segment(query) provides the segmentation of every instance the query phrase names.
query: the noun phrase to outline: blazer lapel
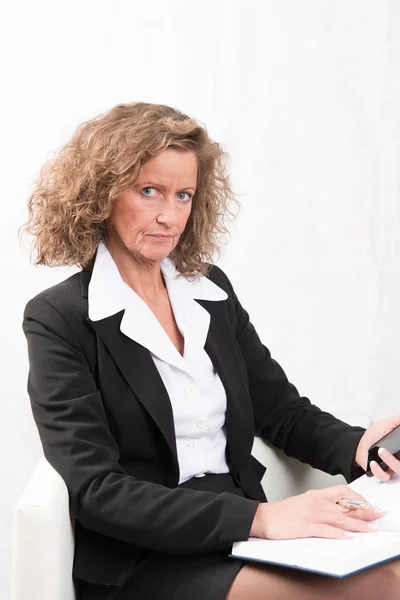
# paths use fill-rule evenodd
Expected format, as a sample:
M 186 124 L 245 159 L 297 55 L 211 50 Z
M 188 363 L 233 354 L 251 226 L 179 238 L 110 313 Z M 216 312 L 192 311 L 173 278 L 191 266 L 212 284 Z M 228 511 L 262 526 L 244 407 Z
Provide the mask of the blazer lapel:
M 226 312 L 225 303 L 199 299 L 195 301 L 210 314 L 209 329 L 204 347 L 220 377 L 227 395 L 226 427 L 229 458 L 232 468 L 239 471 L 244 467 L 250 454 L 253 442 L 253 431 L 251 399 L 244 383 L 242 368 L 233 334 L 229 335 L 231 329 Z M 165 439 L 173 457 L 174 471 L 171 475 L 170 486 L 175 486 L 179 480 L 179 470 L 172 407 L 165 387 L 148 350 L 120 331 L 121 322 L 125 311 L 123 310 L 107 318 L 93 321 L 88 317 L 87 321 L 100 337 L 112 356 L 125 379 L 157 425 Z M 87 298 L 87 291 L 91 273 L 81 272 L 82 295 Z
M 175 433 L 172 409 L 168 394 L 161 378 L 148 350 L 128 337 L 119 330 L 124 311 L 123 310 L 116 314 L 100 320 L 92 321 L 88 316 L 87 321 L 103 341 L 124 377 L 158 427 L 165 439 L 171 452 L 174 466 L 174 472 L 170 474 L 170 485 L 175 486 L 179 480 L 179 473 Z
M 226 427 L 227 433 L 227 441 L 231 465 L 234 470 L 240 471 L 245 465 L 251 452 L 254 436 L 253 431 L 251 399 L 245 384 L 234 336 L 226 333 L 231 331 L 227 318 L 224 303 L 216 302 L 198 301 L 211 315 L 210 325 L 205 348 L 224 386 L 227 397 Z

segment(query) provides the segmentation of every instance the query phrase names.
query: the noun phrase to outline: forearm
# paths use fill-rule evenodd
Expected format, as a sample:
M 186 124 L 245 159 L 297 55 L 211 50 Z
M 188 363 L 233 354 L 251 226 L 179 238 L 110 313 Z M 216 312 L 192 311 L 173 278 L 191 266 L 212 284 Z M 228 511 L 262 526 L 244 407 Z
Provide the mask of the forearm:
M 267 439 L 274 445 L 284 450 L 286 454 L 314 467 L 334 475 L 342 473 L 348 482 L 354 479 L 354 472 L 356 451 L 360 439 L 364 433 L 364 429 L 360 427 L 353 427 L 316 407 L 303 398 L 292 398 L 292 404 L 281 407 L 282 414 L 276 416 L 272 423 L 268 422 L 260 434 Z M 286 398 L 280 402 L 285 403 Z
M 149 482 L 137 481 L 132 477 L 111 473 L 91 485 L 76 504 L 77 508 L 76 516 L 84 526 L 99 533 L 154 550 L 172 553 L 198 553 L 229 548 L 235 541 L 247 540 L 259 502 L 227 493 L 218 494 L 178 487 L 173 489 Z

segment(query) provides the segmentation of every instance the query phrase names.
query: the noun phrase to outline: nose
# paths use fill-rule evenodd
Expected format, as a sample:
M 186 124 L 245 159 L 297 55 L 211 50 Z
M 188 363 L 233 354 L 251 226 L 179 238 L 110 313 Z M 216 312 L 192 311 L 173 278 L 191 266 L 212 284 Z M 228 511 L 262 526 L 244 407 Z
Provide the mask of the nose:
M 161 204 L 159 212 L 157 216 L 157 222 L 164 224 L 170 227 L 174 225 L 176 221 L 176 217 L 177 209 L 176 200 L 174 195 L 165 195 Z

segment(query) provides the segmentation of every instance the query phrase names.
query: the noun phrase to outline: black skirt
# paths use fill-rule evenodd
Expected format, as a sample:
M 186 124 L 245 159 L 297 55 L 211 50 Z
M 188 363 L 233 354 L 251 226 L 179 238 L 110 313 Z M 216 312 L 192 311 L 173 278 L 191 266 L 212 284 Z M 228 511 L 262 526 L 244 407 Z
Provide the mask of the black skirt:
M 146 551 L 135 566 L 134 570 L 128 581 L 121 587 L 98 585 L 91 584 L 84 582 L 79 582 L 77 600 L 216 600 L 224 600 L 233 580 L 246 561 L 230 558 L 228 550 L 196 555 L 176 555 Z M 235 483 L 230 474 L 208 474 L 200 478 L 192 478 L 180 486 L 217 493 L 228 492 L 245 497 L 244 493 Z

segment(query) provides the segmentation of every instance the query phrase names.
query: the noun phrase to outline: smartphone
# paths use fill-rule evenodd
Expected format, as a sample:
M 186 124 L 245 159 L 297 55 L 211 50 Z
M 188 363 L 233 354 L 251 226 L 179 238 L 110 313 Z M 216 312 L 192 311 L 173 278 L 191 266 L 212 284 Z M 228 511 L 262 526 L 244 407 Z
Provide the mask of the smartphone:
M 374 476 L 370 468 L 370 462 L 374 460 L 378 463 L 381 468 L 386 472 L 389 468 L 386 464 L 378 454 L 379 447 L 383 447 L 393 454 L 396 458 L 400 459 L 400 424 L 388 434 L 381 439 L 377 442 L 369 449 L 368 458 L 368 464 L 366 474 L 369 477 Z

